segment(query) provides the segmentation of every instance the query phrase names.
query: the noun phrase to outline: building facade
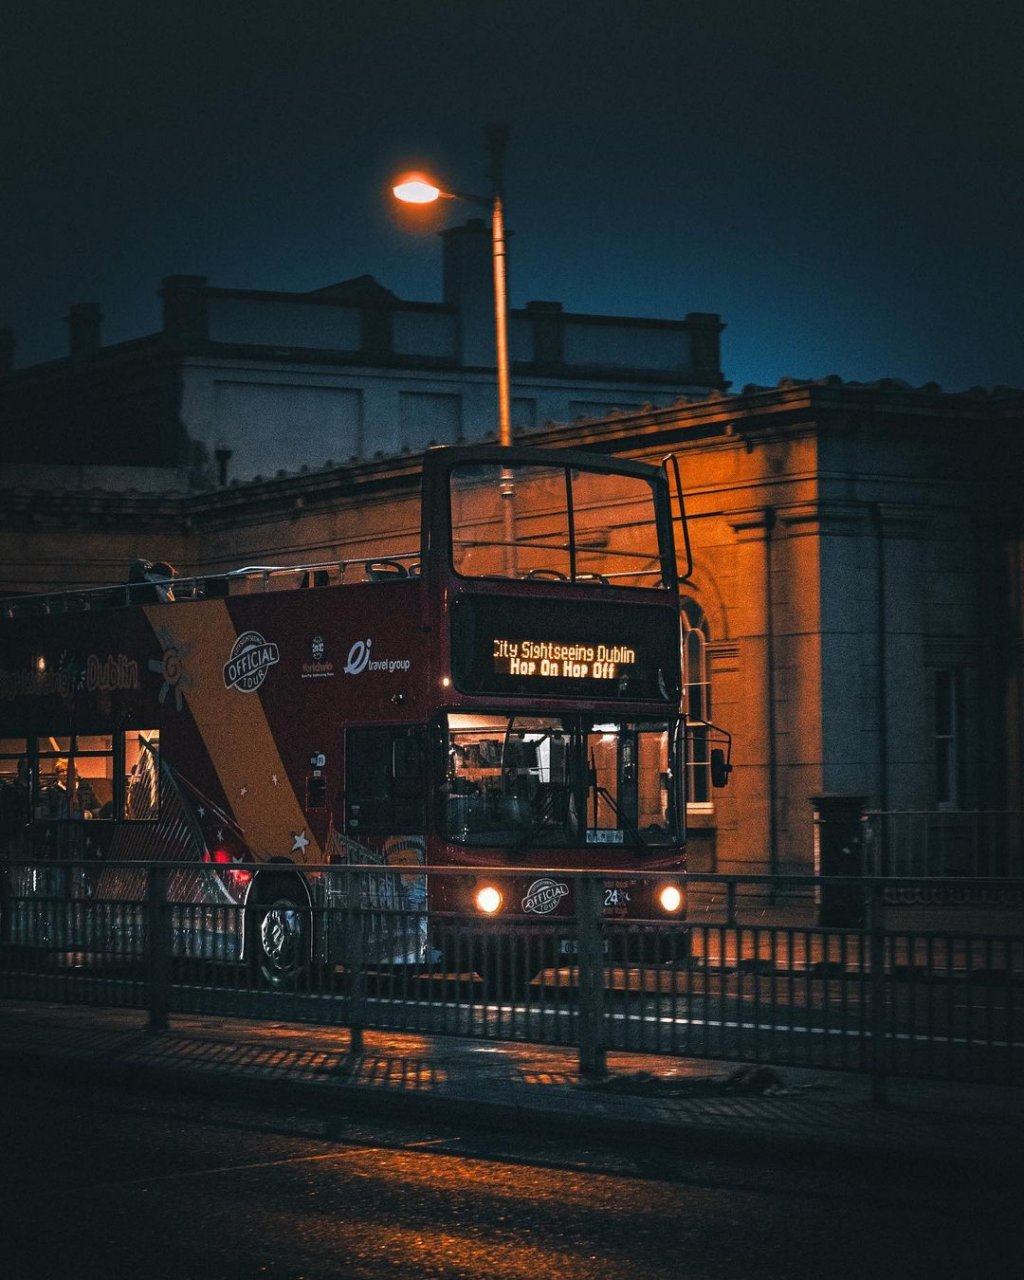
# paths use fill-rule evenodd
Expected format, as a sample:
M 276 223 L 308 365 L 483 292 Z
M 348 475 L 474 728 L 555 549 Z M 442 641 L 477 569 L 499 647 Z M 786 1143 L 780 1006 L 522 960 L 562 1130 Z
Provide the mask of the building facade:
M 60 461 L 81 487 L 158 485 L 151 468 L 163 469 L 163 488 L 199 488 L 220 478 L 242 480 L 369 458 L 419 452 L 430 444 L 484 439 L 495 433 L 497 418 L 491 233 L 480 218 L 443 232 L 443 301 L 405 302 L 368 275 L 304 294 L 216 288 L 202 276 L 172 276 L 162 282 L 163 324 L 159 334 L 104 347 L 97 304 L 75 304 L 69 316 L 69 357 L 24 369 L 12 368 L 13 336 L 6 331 L 0 368 L 0 421 L 7 444 L 0 466 L 10 481 L 32 482 L 33 466 Z M 557 302 L 535 301 L 510 312 L 508 341 L 513 383 L 512 418 L 516 430 L 669 403 L 722 388 L 718 315 L 692 312 L 680 321 L 570 314 Z
M 700 753 L 691 769 L 689 819 L 692 868 L 725 872 L 810 872 L 814 866 L 810 798 L 829 793 L 861 796 L 870 808 L 954 813 L 1024 809 L 1024 476 L 1021 429 L 1024 392 L 945 394 L 891 383 L 860 385 L 826 379 L 697 400 L 517 433 L 523 442 L 547 448 L 572 447 L 655 462 L 675 453 L 683 478 L 694 562 L 680 617 L 686 704 L 696 721 L 711 720 L 732 734 L 733 775 L 728 789 L 714 791 Z M 419 456 L 410 452 L 184 494 L 16 489 L 3 494 L 0 565 L 7 591 L 119 580 L 134 557 L 170 559 L 183 573 L 209 573 L 243 565 L 308 563 L 381 556 L 416 544 Z

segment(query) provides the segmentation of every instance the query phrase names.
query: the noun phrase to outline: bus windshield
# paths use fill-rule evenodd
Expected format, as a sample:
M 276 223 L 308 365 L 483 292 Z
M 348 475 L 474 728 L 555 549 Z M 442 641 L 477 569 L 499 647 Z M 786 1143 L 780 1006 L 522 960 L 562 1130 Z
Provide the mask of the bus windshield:
M 516 461 L 508 464 L 472 462 L 455 466 L 451 471 L 450 488 L 453 569 L 463 577 L 527 578 L 633 587 L 666 588 L 665 566 L 670 558 L 669 531 L 660 527 L 655 479 L 628 473 Z
M 507 716 L 452 713 L 446 719 L 447 762 L 442 823 L 446 837 L 457 842 L 506 847 L 602 845 L 659 846 L 678 841 L 677 746 L 672 726 L 665 720 L 600 721 L 588 716 Z

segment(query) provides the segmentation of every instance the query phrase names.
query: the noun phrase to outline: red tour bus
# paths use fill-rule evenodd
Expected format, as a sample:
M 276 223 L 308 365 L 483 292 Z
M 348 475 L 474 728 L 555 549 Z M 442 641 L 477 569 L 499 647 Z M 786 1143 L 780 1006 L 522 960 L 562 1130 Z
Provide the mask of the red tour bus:
M 681 715 L 678 592 L 669 477 L 665 468 L 580 453 L 482 446 L 431 449 L 423 458 L 418 531 L 409 518 L 373 510 L 360 557 L 307 566 L 247 567 L 221 575 L 5 600 L 0 625 L 0 831 L 9 857 L 88 859 L 99 898 L 140 892 L 124 862 L 164 860 L 205 862 L 204 876 L 177 882 L 179 894 L 204 893 L 215 868 L 218 900 L 246 906 L 236 946 L 273 986 L 289 983 L 312 961 L 331 963 L 330 938 L 318 926 L 330 876 L 302 868 L 341 862 L 467 868 L 468 875 L 432 877 L 422 916 L 456 912 L 523 928 L 572 915 L 572 892 L 557 868 L 606 868 L 605 911 L 619 920 L 680 919 L 685 906 L 685 724 Z M 424 877 L 405 872 L 393 878 L 421 896 Z M 429 960 L 433 934 L 424 926 L 419 956 Z M 722 783 L 729 765 L 717 751 L 712 771 Z M 634 870 L 665 874 L 631 881 Z

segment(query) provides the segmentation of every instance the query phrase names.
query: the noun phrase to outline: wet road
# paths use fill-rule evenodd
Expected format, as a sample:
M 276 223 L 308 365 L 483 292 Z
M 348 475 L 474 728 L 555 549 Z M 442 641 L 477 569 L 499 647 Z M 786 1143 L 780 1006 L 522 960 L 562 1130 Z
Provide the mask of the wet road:
M 240 1280 L 244 1277 L 464 1278 L 590 1280 L 720 1277 L 950 1276 L 1019 1277 L 1024 1259 L 1017 1231 L 1017 1189 L 1000 1172 L 861 1157 L 857 1163 L 810 1164 L 794 1159 L 733 1160 L 664 1150 L 468 1129 L 368 1123 L 306 1111 L 269 1110 L 248 1105 L 243 1094 L 230 1103 L 76 1088 L 73 1084 L 0 1074 L 3 1097 L 0 1154 L 2 1273 L 8 1280 L 121 1280 Z

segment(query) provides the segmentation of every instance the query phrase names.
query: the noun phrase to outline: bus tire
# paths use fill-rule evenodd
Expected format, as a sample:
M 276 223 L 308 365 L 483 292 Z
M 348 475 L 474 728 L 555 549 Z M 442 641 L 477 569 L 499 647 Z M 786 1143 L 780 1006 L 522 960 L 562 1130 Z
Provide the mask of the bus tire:
M 277 878 L 260 888 L 260 895 L 252 911 L 252 944 L 250 955 L 254 971 L 264 985 L 276 990 L 295 990 L 307 978 L 310 967 L 310 910 L 303 888 L 293 879 Z

